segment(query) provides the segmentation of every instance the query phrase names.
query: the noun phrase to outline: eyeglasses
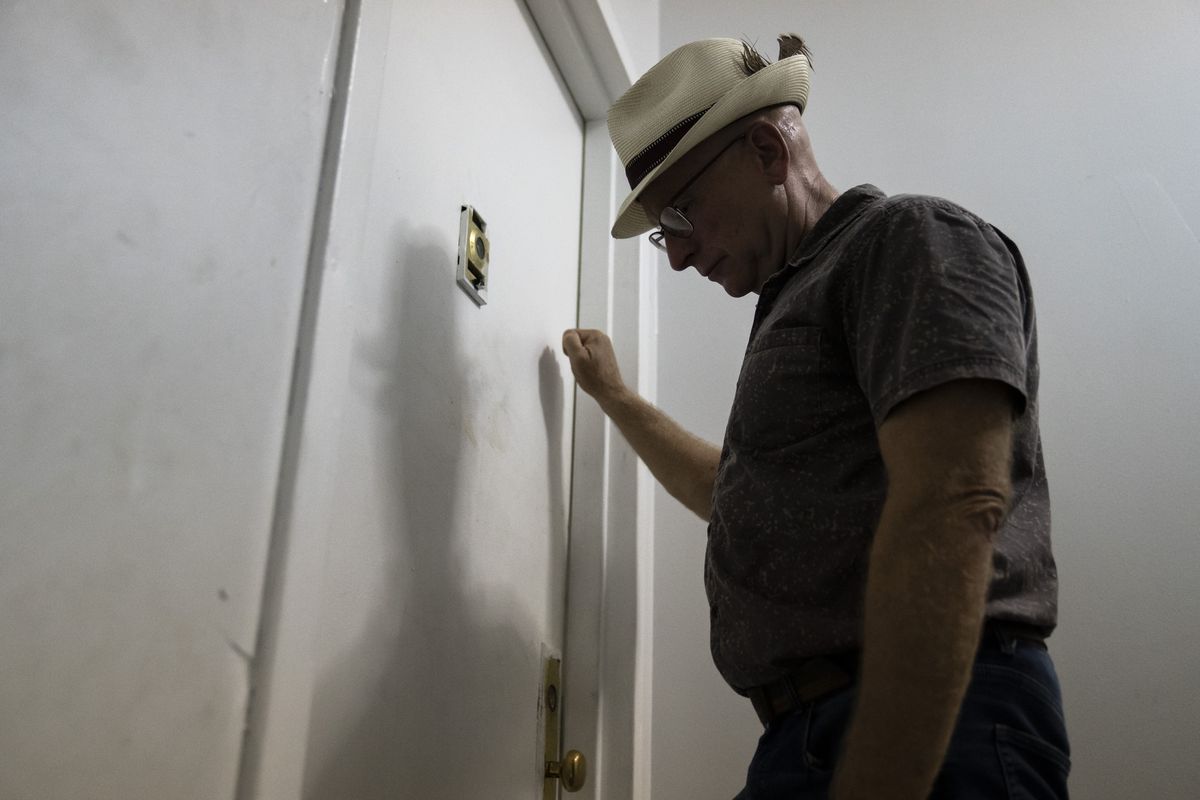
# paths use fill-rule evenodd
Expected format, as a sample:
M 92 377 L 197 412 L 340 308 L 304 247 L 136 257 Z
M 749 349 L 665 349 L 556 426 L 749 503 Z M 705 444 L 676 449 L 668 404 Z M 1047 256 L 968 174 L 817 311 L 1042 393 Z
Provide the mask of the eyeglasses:
M 693 232 L 693 225 L 684 214 L 682 210 L 672 205 L 668 205 L 660 213 L 659 217 L 660 229 L 653 232 L 649 235 L 650 242 L 657 248 L 665 252 L 667 248 L 664 239 L 668 234 L 674 237 L 683 239 L 691 236 Z M 744 134 L 726 145 L 715 155 L 682 187 L 675 194 L 672 198 L 672 202 L 681 195 L 728 150 L 744 138 Z

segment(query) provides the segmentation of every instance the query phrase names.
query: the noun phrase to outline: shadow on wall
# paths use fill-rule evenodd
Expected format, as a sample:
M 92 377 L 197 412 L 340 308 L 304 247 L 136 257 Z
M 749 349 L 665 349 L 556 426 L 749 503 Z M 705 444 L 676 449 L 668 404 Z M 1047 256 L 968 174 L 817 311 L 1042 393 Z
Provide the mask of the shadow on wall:
M 539 360 L 539 396 L 545 424 L 548 450 L 548 475 L 549 520 L 548 528 L 551 537 L 548 543 L 550 564 L 566 564 L 568 549 L 567 523 L 569 510 L 564 488 L 564 476 L 563 443 L 565 406 L 563 375 L 557 350 L 547 345 Z M 553 582 L 547 582 L 546 608 L 555 609 L 565 604 L 563 587 Z M 565 620 L 561 620 L 560 629 L 565 630 Z M 551 620 L 556 620 L 552 613 Z
M 366 635 L 321 679 L 316 696 L 348 675 L 364 676 L 352 696 L 363 712 L 344 734 L 325 762 L 308 765 L 305 800 L 392 800 L 399 797 L 494 797 L 498 777 L 535 768 L 536 671 L 529 681 L 514 687 L 498 676 L 527 675 L 537 655 L 527 652 L 530 633 L 539 629 L 506 585 L 471 585 L 467 554 L 475 541 L 496 534 L 477 522 L 460 518 L 461 498 L 473 491 L 477 444 L 472 428 L 481 389 L 460 349 L 453 304 L 466 300 L 445 276 L 456 255 L 438 246 L 435 231 L 399 231 L 390 288 L 392 318 L 379 327 L 388 332 L 384 340 L 358 341 L 359 361 L 373 371 L 377 429 L 389 432 L 377 442 L 387 473 L 378 475 L 381 497 L 390 497 L 380 529 L 388 533 L 383 591 L 366 625 Z M 542 353 L 541 395 L 551 449 L 551 514 L 564 514 L 561 482 L 562 379 L 555 362 L 553 377 Z M 529 708 L 529 736 L 513 737 L 512 707 Z M 312 736 L 329 737 L 337 732 L 313 730 Z M 472 768 L 464 769 L 464 756 L 469 754 Z

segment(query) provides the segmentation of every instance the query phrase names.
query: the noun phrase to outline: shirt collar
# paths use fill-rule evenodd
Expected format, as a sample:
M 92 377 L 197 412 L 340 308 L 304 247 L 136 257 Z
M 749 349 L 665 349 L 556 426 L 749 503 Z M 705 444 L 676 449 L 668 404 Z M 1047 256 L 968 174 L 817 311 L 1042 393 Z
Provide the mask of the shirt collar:
M 872 203 L 886 197 L 885 193 L 871 184 L 862 184 L 843 192 L 819 219 L 788 262 L 786 266 L 795 267 L 824 247 L 827 242 L 847 224 L 854 220 Z
M 887 196 L 883 191 L 871 184 L 861 184 L 842 193 L 818 220 L 811 231 L 802 240 L 799 246 L 782 268 L 769 278 L 760 291 L 760 302 L 773 296 L 803 262 L 816 255 L 825 245 L 832 238 L 848 224 L 859 217 L 871 204 Z

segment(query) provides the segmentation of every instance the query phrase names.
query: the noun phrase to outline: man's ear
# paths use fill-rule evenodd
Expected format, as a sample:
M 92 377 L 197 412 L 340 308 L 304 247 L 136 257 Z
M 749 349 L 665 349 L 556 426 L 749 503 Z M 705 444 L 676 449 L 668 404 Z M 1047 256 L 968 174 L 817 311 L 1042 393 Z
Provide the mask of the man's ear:
M 765 120 L 758 120 L 751 126 L 746 135 L 755 163 L 765 178 L 775 185 L 782 185 L 787 177 L 790 164 L 790 152 L 787 142 L 782 133 L 776 126 Z

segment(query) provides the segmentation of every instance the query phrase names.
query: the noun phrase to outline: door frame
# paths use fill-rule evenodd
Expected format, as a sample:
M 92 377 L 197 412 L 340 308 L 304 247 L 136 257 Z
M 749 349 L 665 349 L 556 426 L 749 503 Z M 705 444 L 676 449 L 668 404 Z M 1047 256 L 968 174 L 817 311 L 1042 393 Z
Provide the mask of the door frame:
M 308 262 L 255 655 L 250 665 L 246 731 L 235 796 L 239 800 L 301 798 L 316 676 L 316 641 L 326 547 L 332 520 L 334 477 L 325 466 L 336 461 L 340 425 L 350 362 L 353 317 L 346 269 L 360 258 L 393 0 L 344 0 L 342 28 L 332 82 L 332 97 Z M 592 776 L 579 799 L 649 798 L 654 480 L 594 402 L 576 390 L 564 663 L 563 745 L 586 753 Z M 608 234 L 627 187 L 622 166 L 608 141 L 606 110 L 632 83 L 634 72 L 606 0 L 524 0 L 585 123 L 578 325 L 610 332 L 627 381 L 651 401 L 654 397 L 656 341 L 655 252 L 644 239 L 614 240 Z

